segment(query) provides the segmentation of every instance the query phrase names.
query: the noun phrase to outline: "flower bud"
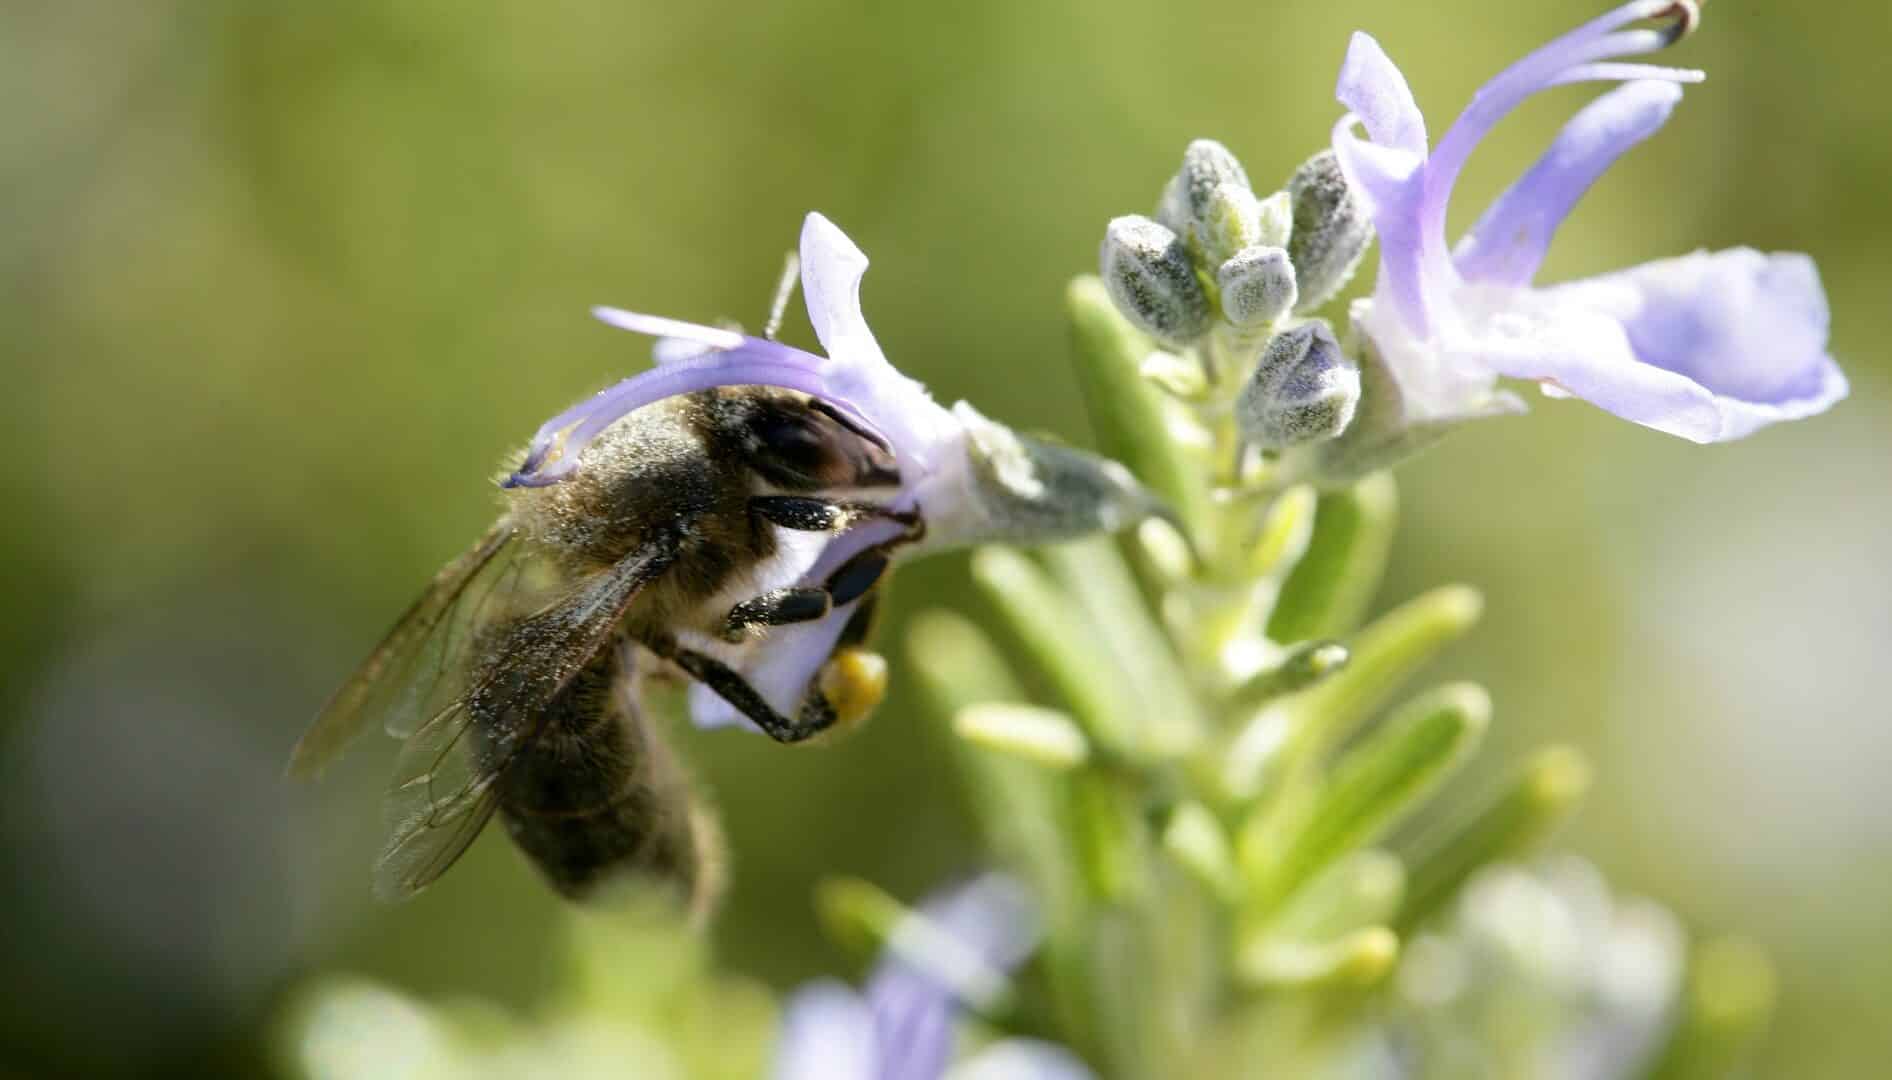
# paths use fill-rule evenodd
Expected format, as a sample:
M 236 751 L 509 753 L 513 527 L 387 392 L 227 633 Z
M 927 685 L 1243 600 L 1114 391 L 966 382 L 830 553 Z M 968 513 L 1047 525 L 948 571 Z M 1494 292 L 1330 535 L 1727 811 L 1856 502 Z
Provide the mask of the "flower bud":
M 1297 279 L 1287 251 L 1279 247 L 1251 245 L 1221 264 L 1217 272 L 1217 281 L 1224 315 L 1231 324 L 1244 329 L 1267 325 L 1281 318 L 1294 306 L 1297 295 Z
M 1174 232 L 1186 236 L 1192 222 L 1206 220 L 1210 200 L 1217 187 L 1226 184 L 1252 191 L 1248 177 L 1237 159 L 1227 148 L 1215 140 L 1199 139 L 1190 143 L 1184 153 L 1182 166 L 1166 187 L 1159 204 L 1157 218 Z
M 1335 436 L 1347 428 L 1360 398 L 1359 372 L 1324 323 L 1310 322 L 1273 337 L 1263 352 L 1259 364 L 1238 398 L 1235 415 L 1244 440 L 1263 449 L 1277 450 Z
M 1216 267 L 1243 249 L 1262 242 L 1261 231 L 1260 202 L 1246 186 L 1223 182 L 1212 191 L 1201 218 L 1191 223 L 1190 231 L 1183 236 L 1185 244 L 1205 268 Z
M 1291 236 L 1293 216 L 1292 198 L 1288 191 L 1277 191 L 1258 202 L 1258 235 L 1254 243 L 1274 247 L 1286 247 Z
M 1181 170 L 1171 179 L 1159 205 L 1157 220 L 1179 235 L 1198 265 L 1209 271 L 1245 247 L 1270 242 L 1264 229 L 1263 208 L 1238 161 L 1223 145 L 1210 140 L 1197 140 L 1187 149 Z
M 1288 189 L 1293 205 L 1293 226 L 1289 249 L 1299 285 L 1298 312 L 1314 311 L 1334 296 L 1350 279 L 1373 236 L 1370 219 L 1349 188 L 1332 150 L 1323 151 L 1304 162 L 1291 178 Z
M 1100 251 L 1101 276 L 1112 301 L 1131 322 L 1166 344 L 1180 348 L 1203 335 L 1210 327 L 1210 304 L 1181 241 L 1173 231 L 1148 218 L 1133 215 L 1116 218 L 1110 224 Z

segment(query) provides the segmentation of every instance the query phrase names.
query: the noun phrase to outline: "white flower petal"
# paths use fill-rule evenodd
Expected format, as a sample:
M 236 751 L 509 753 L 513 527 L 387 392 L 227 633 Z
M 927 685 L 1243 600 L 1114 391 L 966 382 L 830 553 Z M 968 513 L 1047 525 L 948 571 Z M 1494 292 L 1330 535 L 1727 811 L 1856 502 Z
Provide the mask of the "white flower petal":
M 870 347 L 876 355 L 880 352 L 862 312 L 859 293 L 862 279 L 870 263 L 864 253 L 844 232 L 823 215 L 813 211 L 806 216 L 800 239 L 801 284 L 810 321 L 828 356 L 838 357 L 862 346 Z

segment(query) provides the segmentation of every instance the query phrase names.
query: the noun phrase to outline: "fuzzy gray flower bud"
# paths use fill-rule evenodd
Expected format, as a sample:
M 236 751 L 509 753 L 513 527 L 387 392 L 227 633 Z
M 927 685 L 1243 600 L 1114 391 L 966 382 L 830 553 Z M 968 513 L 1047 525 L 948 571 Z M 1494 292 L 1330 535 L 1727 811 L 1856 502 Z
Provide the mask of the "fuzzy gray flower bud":
M 1288 188 L 1293 204 L 1293 226 L 1289 249 L 1299 285 L 1298 312 L 1314 311 L 1333 297 L 1349 281 L 1374 234 L 1369 217 L 1352 193 L 1331 149 L 1309 158 L 1293 175 Z
M 1181 241 L 1173 231 L 1146 217 L 1131 214 L 1110 221 L 1100 252 L 1101 277 L 1113 302 L 1130 321 L 1164 343 L 1178 348 L 1202 336 L 1210 328 L 1210 304 Z
M 1262 202 L 1257 198 L 1241 165 L 1225 147 L 1211 140 L 1196 140 L 1186 150 L 1182 167 L 1169 183 L 1159 203 L 1157 219 L 1180 236 L 1191 255 L 1205 271 L 1211 270 L 1241 249 L 1259 243 L 1282 242 L 1268 239 Z
M 1242 329 L 1264 326 L 1280 319 L 1293 308 L 1298 294 L 1295 271 L 1287 251 L 1282 248 L 1258 245 L 1245 248 L 1221 264 L 1217 272 L 1217 281 L 1224 315 L 1231 324 Z
M 1190 143 L 1185 151 L 1181 168 L 1168 184 L 1159 203 L 1158 220 L 1180 235 L 1188 233 L 1191 222 L 1204 220 L 1216 188 L 1224 184 L 1232 184 L 1243 190 L 1252 190 L 1248 177 L 1237 159 L 1225 146 L 1214 140 L 1199 139 Z
M 1259 364 L 1238 398 L 1235 415 L 1244 440 L 1263 449 L 1277 450 L 1335 436 L 1347 428 L 1359 403 L 1361 388 L 1358 367 L 1346 356 L 1326 324 L 1312 321 L 1275 336 L 1264 349 Z

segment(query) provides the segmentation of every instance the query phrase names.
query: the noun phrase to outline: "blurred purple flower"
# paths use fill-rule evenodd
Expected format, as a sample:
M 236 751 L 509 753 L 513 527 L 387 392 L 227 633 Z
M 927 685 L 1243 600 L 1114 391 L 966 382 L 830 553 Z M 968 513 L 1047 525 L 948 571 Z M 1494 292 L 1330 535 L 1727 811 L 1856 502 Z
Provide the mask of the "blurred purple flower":
M 1667 47 L 1694 26 L 1698 11 L 1690 1 L 1635 0 L 1533 51 L 1485 85 L 1429 154 L 1425 122 L 1401 73 L 1370 35 L 1355 33 L 1338 79 L 1337 97 L 1350 110 L 1334 129 L 1333 146 L 1349 182 L 1369 207 L 1383 247 L 1375 294 L 1355 307 L 1354 317 L 1396 385 L 1407 425 L 1522 409 L 1516 398 L 1494 389 L 1499 376 L 1536 380 L 1553 396 L 1575 395 L 1625 419 L 1700 443 L 1738 439 L 1768 424 L 1820 413 L 1847 394 L 1847 381 L 1827 352 L 1828 308 L 1815 266 L 1804 254 L 1764 254 L 1747 248 L 1683 256 L 1554 287 L 1531 286 L 1552 236 L 1584 191 L 1625 151 L 1659 129 L 1681 96 L 1680 84 L 1700 81 L 1703 73 L 1620 61 Z M 1546 153 L 1494 202 L 1455 249 L 1448 251 L 1444 231 L 1447 205 L 1458 174 L 1475 145 L 1520 102 L 1546 88 L 1586 81 L 1626 81 L 1576 114 Z M 1664 28 L 1624 29 L 1644 19 L 1670 19 Z
M 1006 977 L 1029 953 L 1038 939 L 1036 914 L 1028 894 L 1018 882 L 1001 874 L 988 874 L 928 901 L 893 930 L 884 953 L 861 994 L 832 979 L 804 985 L 787 1003 L 775 1061 L 774 1080 L 939 1080 L 1089 1080 L 1091 1074 L 1068 1050 L 1036 1040 L 1013 1038 L 996 1042 L 965 1061 L 951 1066 L 955 1042 L 954 1015 L 960 1006 L 987 1007 L 1005 992 Z

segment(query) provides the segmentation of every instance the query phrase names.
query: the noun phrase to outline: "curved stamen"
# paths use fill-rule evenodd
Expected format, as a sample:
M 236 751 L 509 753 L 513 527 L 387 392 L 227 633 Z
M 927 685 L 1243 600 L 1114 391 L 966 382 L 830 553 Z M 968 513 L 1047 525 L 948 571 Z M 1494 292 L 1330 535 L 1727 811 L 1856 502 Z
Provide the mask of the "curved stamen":
M 1704 81 L 1705 73 L 1697 69 L 1675 68 L 1635 63 L 1600 62 L 1576 66 L 1559 74 L 1546 87 L 1561 86 L 1587 82 L 1617 82 L 1656 81 L 1683 84 L 1694 84 Z
M 1530 96 L 1559 82 L 1561 73 L 1601 61 L 1659 51 L 1673 44 L 1699 23 L 1699 8 L 1690 0 L 1634 0 L 1537 49 L 1509 67 L 1480 89 L 1443 137 L 1427 162 L 1425 209 L 1427 217 L 1443 233 L 1445 207 L 1455 180 L 1474 146 L 1496 123 Z M 1618 30 L 1625 25 L 1652 19 L 1670 20 L 1662 29 Z
M 1663 29 L 1669 34 L 1669 44 L 1673 44 L 1692 33 L 1698 28 L 1701 16 L 1699 3 L 1694 0 L 1675 0 L 1666 10 L 1650 17 L 1657 20 L 1666 20 L 1670 24 Z

